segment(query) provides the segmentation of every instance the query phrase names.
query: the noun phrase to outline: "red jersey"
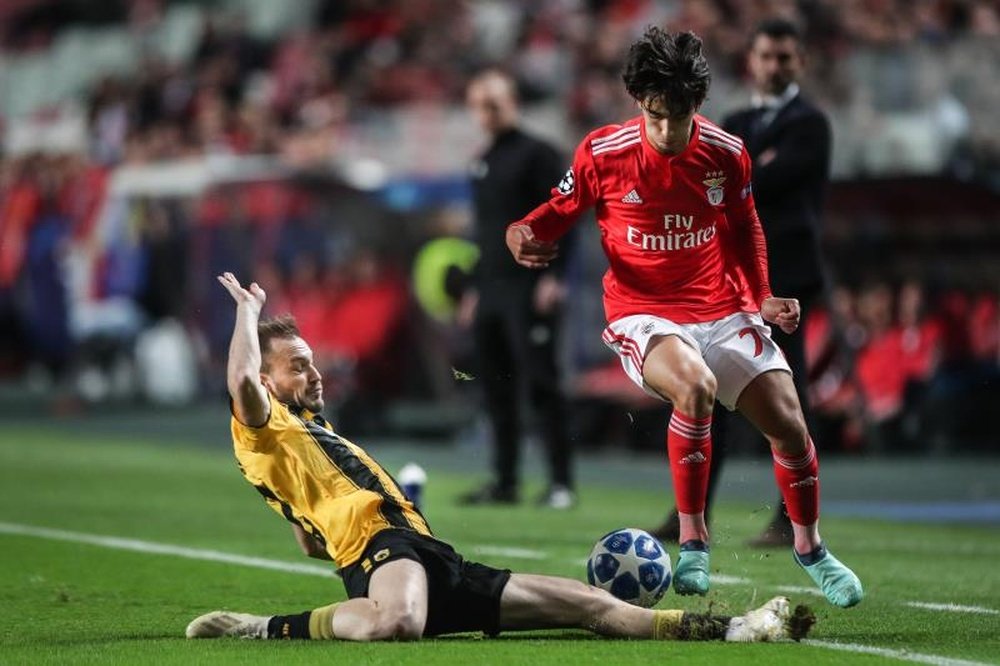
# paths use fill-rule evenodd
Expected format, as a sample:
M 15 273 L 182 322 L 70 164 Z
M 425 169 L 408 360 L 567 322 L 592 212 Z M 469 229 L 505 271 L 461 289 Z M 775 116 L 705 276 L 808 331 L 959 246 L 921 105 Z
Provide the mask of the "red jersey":
M 741 140 L 696 114 L 688 147 L 675 156 L 658 153 L 648 142 L 642 117 L 592 131 L 577 148 L 572 165 L 549 199 L 515 224 L 527 224 L 540 241 L 555 241 L 571 227 L 585 209 L 594 206 L 609 267 L 603 279 L 605 313 L 609 322 L 632 314 L 651 314 L 679 323 L 710 322 L 740 311 L 758 312 L 761 301 L 771 295 L 768 280 L 766 244 L 750 191 L 751 160 Z

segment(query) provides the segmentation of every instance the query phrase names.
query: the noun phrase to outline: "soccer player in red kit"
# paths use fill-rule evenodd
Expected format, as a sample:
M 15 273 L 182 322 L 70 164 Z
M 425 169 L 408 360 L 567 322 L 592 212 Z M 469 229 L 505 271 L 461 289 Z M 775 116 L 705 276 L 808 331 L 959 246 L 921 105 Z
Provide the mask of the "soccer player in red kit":
M 711 75 L 698 37 L 692 33 L 669 34 L 653 26 L 630 48 L 623 75 L 627 92 L 637 101 L 642 116 L 592 131 L 577 148 L 572 166 L 552 193 L 551 199 L 508 227 L 505 240 L 518 263 L 537 270 L 557 256 L 557 241 L 587 208 L 595 208 L 609 268 L 603 279 L 606 318 L 605 343 L 619 354 L 626 373 L 647 392 L 674 404 L 666 441 L 680 519 L 680 551 L 674 579 L 679 594 L 706 594 L 709 588 L 709 536 L 704 516 L 711 451 L 711 417 L 715 400 L 744 414 L 770 441 L 775 475 L 793 525 L 795 558 L 833 604 L 847 608 L 864 597 L 860 579 L 825 548 L 818 531 L 819 499 L 818 463 L 786 361 L 771 337 L 766 321 L 790 333 L 799 325 L 798 301 L 770 294 L 766 245 L 751 193 L 751 161 L 740 139 L 725 132 L 697 113 L 707 94 Z

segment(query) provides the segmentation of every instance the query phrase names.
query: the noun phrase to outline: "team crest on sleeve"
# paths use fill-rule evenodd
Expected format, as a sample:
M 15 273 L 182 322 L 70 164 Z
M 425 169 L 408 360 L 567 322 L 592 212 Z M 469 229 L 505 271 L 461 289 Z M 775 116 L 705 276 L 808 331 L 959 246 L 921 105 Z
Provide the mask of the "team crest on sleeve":
M 713 206 L 717 206 L 722 203 L 724 196 L 724 190 L 721 185 L 727 180 L 722 171 L 708 171 L 705 178 L 702 182 L 707 187 L 706 194 L 708 202 Z
M 569 168 L 559 183 L 557 187 L 558 192 L 563 195 L 569 195 L 574 191 L 575 185 L 575 177 L 572 168 Z

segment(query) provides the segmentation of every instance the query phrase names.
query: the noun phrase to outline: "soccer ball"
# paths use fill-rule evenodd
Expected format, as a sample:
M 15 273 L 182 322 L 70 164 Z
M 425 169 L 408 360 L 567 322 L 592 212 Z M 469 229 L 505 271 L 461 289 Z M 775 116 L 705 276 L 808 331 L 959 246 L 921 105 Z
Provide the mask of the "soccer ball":
M 599 539 L 591 552 L 587 565 L 587 577 L 589 583 L 607 591 L 619 599 L 640 607 L 649 608 L 657 604 L 669 587 L 671 580 L 671 566 L 669 554 L 657 539 L 643 530 L 632 528 L 624 528 L 610 532 Z

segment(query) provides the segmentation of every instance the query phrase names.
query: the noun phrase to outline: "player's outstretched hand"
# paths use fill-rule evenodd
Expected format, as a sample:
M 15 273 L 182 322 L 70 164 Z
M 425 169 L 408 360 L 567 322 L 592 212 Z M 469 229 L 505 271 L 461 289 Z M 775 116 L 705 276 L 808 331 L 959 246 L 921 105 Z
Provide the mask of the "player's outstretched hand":
M 798 299 L 774 297 L 770 297 L 761 302 L 761 315 L 764 320 L 778 326 L 785 334 L 791 334 L 798 328 L 801 315 L 800 305 Z
M 262 288 L 255 282 L 251 283 L 248 289 L 243 288 L 233 274 L 229 272 L 226 272 L 216 278 L 230 294 L 238 306 L 248 306 L 255 314 L 259 315 L 266 301 L 266 294 Z
M 508 227 L 506 233 L 506 243 L 517 263 L 525 267 L 537 269 L 545 268 L 558 255 L 558 246 L 554 243 L 547 242 L 536 239 L 531 228 L 524 224 L 517 224 Z

